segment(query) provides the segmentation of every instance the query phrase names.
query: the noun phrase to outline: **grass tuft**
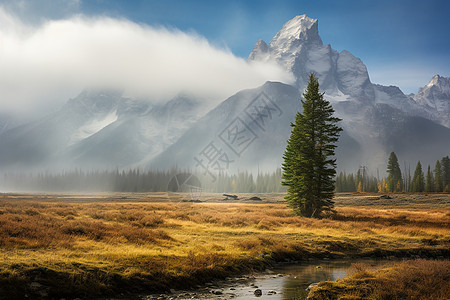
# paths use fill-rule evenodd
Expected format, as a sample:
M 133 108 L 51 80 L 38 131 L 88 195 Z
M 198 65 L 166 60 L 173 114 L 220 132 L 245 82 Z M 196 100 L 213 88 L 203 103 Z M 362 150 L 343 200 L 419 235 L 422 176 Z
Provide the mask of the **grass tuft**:
M 450 261 L 440 261 L 421 259 L 414 260 L 405 260 L 399 263 L 395 263 L 391 266 L 376 270 L 364 264 L 352 265 L 352 276 L 332 282 L 328 281 L 320 283 L 311 289 L 307 299 L 323 300 L 344 299 L 447 299 L 450 294 Z

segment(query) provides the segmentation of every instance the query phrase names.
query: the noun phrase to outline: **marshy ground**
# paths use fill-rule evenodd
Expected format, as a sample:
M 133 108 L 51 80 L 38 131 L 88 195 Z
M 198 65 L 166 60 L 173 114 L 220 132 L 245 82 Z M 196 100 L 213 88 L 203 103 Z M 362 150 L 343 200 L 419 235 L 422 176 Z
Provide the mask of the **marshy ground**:
M 149 194 L 46 195 L 42 194 L 0 194 L 0 298 L 45 298 L 49 297 L 82 298 L 135 295 L 142 293 L 187 288 L 230 276 L 263 270 L 267 265 L 279 261 L 299 261 L 316 258 L 400 257 L 449 259 L 450 254 L 450 194 L 396 194 L 385 197 L 379 194 L 337 194 L 336 199 L 336 216 L 319 220 L 294 216 L 283 200 L 283 194 L 238 194 L 240 200 L 223 200 L 222 194 L 202 194 L 199 203 L 190 201 L 185 195 Z M 255 195 L 262 200 L 248 200 Z

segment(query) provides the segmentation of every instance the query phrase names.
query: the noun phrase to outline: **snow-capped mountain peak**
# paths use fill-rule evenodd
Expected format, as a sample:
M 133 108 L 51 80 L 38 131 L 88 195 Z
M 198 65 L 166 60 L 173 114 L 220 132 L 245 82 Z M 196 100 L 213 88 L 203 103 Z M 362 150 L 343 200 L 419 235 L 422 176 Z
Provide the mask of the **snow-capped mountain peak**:
M 249 60 L 253 60 L 266 61 L 270 59 L 276 61 L 289 69 L 293 66 L 295 59 L 303 50 L 306 46 L 319 46 L 323 45 L 322 41 L 318 33 L 318 23 L 317 19 L 312 19 L 303 14 L 295 17 L 283 25 L 281 29 L 273 38 L 268 45 L 262 40 L 258 40 L 249 56 Z
M 265 41 L 263 40 L 258 40 L 255 45 L 251 53 L 250 54 L 248 59 L 251 61 L 251 60 L 255 60 L 266 61 L 269 57 L 268 50 L 269 52 L 269 47 Z
M 434 75 L 428 84 L 423 87 L 419 89 L 418 93 L 414 97 L 414 99 L 418 104 L 428 106 L 434 108 L 438 111 L 444 111 L 446 108 L 448 111 L 448 105 L 450 97 L 450 77 L 443 77 L 438 75 Z
M 445 77 L 438 75 L 434 75 L 428 84 L 421 88 L 419 90 L 417 94 L 413 96 L 413 100 L 420 106 L 428 113 L 427 117 L 436 120 L 445 126 L 450 127 L 450 77 Z
M 282 28 L 275 36 L 270 43 L 270 47 L 279 49 L 290 50 L 292 46 L 296 46 L 300 43 L 309 43 L 323 45 L 322 41 L 318 33 L 318 20 L 309 18 L 305 15 L 301 15 L 295 17 L 289 21 L 284 24 Z
M 312 19 L 303 14 L 295 17 L 283 25 L 281 29 L 273 38 L 268 45 L 262 40 L 258 40 L 249 56 L 249 60 L 257 60 L 261 61 L 274 60 L 290 69 L 294 64 L 296 56 L 303 52 L 304 48 L 312 46 L 322 46 L 323 44 L 318 32 L 318 23 L 317 19 Z
M 437 74 L 432 77 L 432 78 L 428 84 L 424 87 L 419 90 L 419 92 L 426 89 L 430 89 L 434 87 L 444 93 L 448 95 L 450 95 L 450 78 L 448 77 L 444 77 Z
M 275 61 L 293 74 L 296 78 L 296 85 L 301 91 L 305 88 L 311 73 L 315 73 L 318 78 L 322 89 L 329 95 L 339 95 L 343 94 L 352 96 L 356 99 L 362 101 L 370 101 L 374 99 L 374 94 L 366 67 L 361 60 L 345 50 L 339 53 L 328 45 L 324 45 L 318 33 L 318 20 L 310 18 L 305 15 L 300 15 L 285 23 L 268 45 L 264 41 L 260 40 L 256 43 L 249 57 L 249 60 L 268 61 Z
M 432 86 L 437 84 L 439 81 L 440 77 L 437 73 L 436 75 L 434 75 L 430 81 L 425 87 L 429 87 L 428 88 L 432 87 Z

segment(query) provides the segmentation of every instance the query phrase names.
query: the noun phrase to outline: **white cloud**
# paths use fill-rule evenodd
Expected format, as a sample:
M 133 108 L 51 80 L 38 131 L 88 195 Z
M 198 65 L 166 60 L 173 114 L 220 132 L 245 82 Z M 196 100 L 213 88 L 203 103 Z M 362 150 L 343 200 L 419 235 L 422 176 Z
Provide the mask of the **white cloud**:
M 30 27 L 0 8 L 0 110 L 8 108 L 21 109 L 28 108 L 33 109 L 47 105 L 59 105 L 85 88 L 92 87 L 108 87 L 125 90 L 128 94 L 143 95 L 154 100 L 167 100 L 181 92 L 192 94 L 215 101 L 224 99 L 241 89 L 255 87 L 269 80 L 289 82 L 293 77 L 275 65 L 248 63 L 243 59 L 235 56 L 230 52 L 213 46 L 203 37 L 165 28 L 155 28 L 125 20 L 106 18 L 88 18 L 81 16 L 76 16 L 69 19 L 46 22 L 36 27 Z

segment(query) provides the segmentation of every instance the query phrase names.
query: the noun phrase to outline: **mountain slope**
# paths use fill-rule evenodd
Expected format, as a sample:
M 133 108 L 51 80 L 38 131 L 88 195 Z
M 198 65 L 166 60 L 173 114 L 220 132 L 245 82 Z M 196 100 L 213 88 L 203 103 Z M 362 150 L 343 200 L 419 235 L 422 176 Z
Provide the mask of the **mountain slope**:
M 158 154 L 177 139 L 201 116 L 203 109 L 201 103 L 186 96 L 177 97 L 166 103 L 154 103 L 144 100 L 131 99 L 123 97 L 121 91 L 87 90 L 75 98 L 70 100 L 58 111 L 40 120 L 7 130 L 0 134 L 0 165 L 3 170 L 10 168 L 44 169 L 78 168 L 104 168 L 127 167 L 145 158 Z
M 69 101 L 61 110 L 40 120 L 33 122 L 5 131 L 0 136 L 1 141 L 0 148 L 0 164 L 3 168 L 14 167 L 46 167 L 53 163 L 56 155 L 65 150 L 68 145 L 78 142 L 85 135 L 93 134 L 87 129 L 94 130 L 93 126 L 87 126 L 97 121 L 100 123 L 115 111 L 121 97 L 114 92 L 100 93 L 94 98 L 91 92 L 85 91 L 78 97 Z
M 234 173 L 240 170 L 258 171 L 269 171 L 281 166 L 283 153 L 292 128 L 289 123 L 294 122 L 296 111 L 301 111 L 300 94 L 295 87 L 275 82 L 268 82 L 259 88 L 242 91 L 229 98 L 194 124 L 179 140 L 146 164 L 149 168 L 165 169 L 171 167 L 185 168 L 209 174 L 211 178 L 220 171 Z M 341 125 L 344 129 L 341 135 L 336 152 L 339 170 L 355 171 L 363 164 L 375 174 L 377 169 L 383 175 L 388 154 L 394 150 L 403 161 L 414 162 L 420 159 L 424 165 L 434 163 L 436 159 L 448 154 L 450 147 L 450 129 L 424 118 L 412 116 L 386 104 L 367 105 L 348 101 L 334 103 L 336 115 L 343 119 Z M 248 108 L 253 106 L 254 100 L 262 96 L 274 103 L 269 106 L 279 108 L 270 116 L 264 117 L 265 122 L 263 127 L 259 126 L 252 117 L 245 113 Z M 243 134 L 242 142 L 252 139 L 236 149 L 223 133 L 237 124 L 246 124 L 253 134 Z M 208 160 L 212 153 L 216 153 L 215 160 Z M 242 131 L 245 126 L 240 126 L 237 131 Z M 220 160 L 221 155 L 226 155 Z
M 281 166 L 282 157 L 291 129 L 290 123 L 294 121 L 297 111 L 301 110 L 300 94 L 297 88 L 278 82 L 267 82 L 262 86 L 258 88 L 239 92 L 226 100 L 202 118 L 194 125 L 175 143 L 147 165 L 152 168 L 166 168 L 170 166 L 174 166 L 205 171 L 204 166 L 208 166 L 210 171 L 215 172 L 220 171 L 236 172 L 240 170 L 262 170 L 271 171 Z M 339 143 L 338 155 L 341 165 L 351 164 L 360 155 L 359 144 L 344 131 Z M 206 154 L 213 152 L 214 148 L 227 156 L 217 163 L 218 154 L 215 161 L 209 161 Z M 262 107 L 267 106 L 268 110 L 260 110 L 261 116 L 250 114 L 255 106 Z M 234 133 L 245 131 L 233 140 Z M 198 162 L 203 159 L 203 163 Z

